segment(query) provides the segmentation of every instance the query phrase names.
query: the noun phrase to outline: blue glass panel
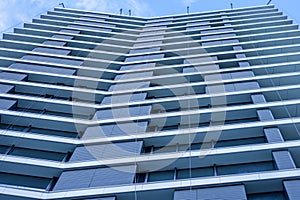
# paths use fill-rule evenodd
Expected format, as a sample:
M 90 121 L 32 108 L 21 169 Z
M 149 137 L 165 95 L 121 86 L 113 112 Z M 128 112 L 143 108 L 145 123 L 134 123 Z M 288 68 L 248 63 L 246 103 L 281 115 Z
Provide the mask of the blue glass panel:
M 290 200 L 296 200 L 300 199 L 300 192 L 299 187 L 300 189 L 300 180 L 293 180 L 289 181 L 285 181 L 283 182 L 284 184 L 287 195 Z
M 133 45 L 133 47 L 140 47 L 149 46 L 152 45 L 150 46 L 154 45 L 157 46 L 155 45 L 160 45 L 164 42 L 160 41 L 157 41 L 153 42 L 140 42 Z
M 254 104 L 265 103 L 266 103 L 266 99 L 265 99 L 264 95 L 260 94 L 256 95 L 251 95 L 251 98 Z
M 244 54 L 236 54 L 236 57 L 239 58 L 246 58 L 246 55 Z
M 268 142 L 271 143 L 284 142 L 284 140 L 282 136 L 281 131 L 277 128 L 268 128 L 264 129 L 264 132 Z
M 260 87 L 258 83 L 256 82 L 246 82 L 242 83 L 238 83 L 234 84 L 235 90 L 238 91 L 248 90 L 259 89 Z
M 84 134 L 84 138 L 86 139 L 99 138 L 109 137 L 120 136 L 125 136 L 131 134 L 141 133 L 145 133 L 147 128 L 148 122 L 129 122 L 131 123 L 127 123 L 119 124 L 103 125 L 99 127 L 91 127 L 87 128 Z
M 283 192 L 274 192 L 270 193 L 256 194 L 248 195 L 247 200 L 286 200 L 286 198 L 284 196 Z
M 235 165 L 221 166 L 217 167 L 217 174 L 220 175 L 234 174 L 247 173 L 256 172 L 274 170 L 273 163 L 270 161 L 267 162 L 255 163 L 243 164 Z
M 157 55 L 152 55 L 138 56 L 130 57 L 125 59 L 125 62 L 133 62 L 138 61 L 149 60 L 160 59 L 164 58 L 164 54 L 155 54 Z
M 136 170 L 136 166 L 125 166 L 123 167 L 106 168 L 100 169 L 96 169 L 93 179 L 91 182 L 90 187 L 98 187 L 103 186 L 118 185 L 131 184 L 135 181 L 134 180 Z
M 147 93 L 133 93 L 135 94 L 121 95 L 117 95 L 105 97 L 101 103 L 101 104 L 105 104 L 120 103 L 128 102 L 141 101 L 146 99 Z
M 108 159 L 124 157 L 130 157 L 135 156 L 140 154 L 142 150 L 143 143 L 144 142 L 141 141 L 137 142 L 126 142 L 110 144 L 96 145 L 90 145 L 87 147 L 77 147 L 74 152 L 70 160 L 70 162 L 77 162 L 93 160 L 97 160 Z
M 239 72 L 231 73 L 231 75 L 233 79 L 238 78 L 242 78 L 253 77 L 254 75 L 255 74 L 251 71 L 241 71 L 243 72 Z
M 147 63 L 143 64 L 138 64 L 130 65 L 122 66 L 120 69 L 120 71 L 132 70 L 139 69 L 144 69 L 153 68 L 155 67 L 155 63 Z
M 71 40 L 75 37 L 72 36 L 62 35 L 53 35 L 52 38 L 62 39 L 67 40 Z M 61 43 L 58 44 L 64 44 L 62 45 L 54 45 L 56 46 L 64 46 L 66 43 L 65 44 Z M 51 44 L 53 45 L 55 44 Z
M 292 157 L 289 151 L 274 151 L 276 152 L 272 152 L 276 165 L 279 170 L 288 169 L 295 169 L 296 167 Z
M 239 62 L 239 66 L 242 67 L 249 67 L 250 66 L 249 62 Z
M 161 40 L 165 37 L 160 35 L 158 36 L 146 36 L 137 38 L 137 41 L 150 40 L 150 41 L 153 40 Z
M 66 55 L 67 55 L 72 51 L 58 49 L 48 48 L 39 48 L 41 47 L 33 49 L 34 52 L 48 53 L 51 54 Z
M 95 27 L 80 25 L 69 25 L 69 27 L 81 29 L 85 30 L 100 31 L 106 32 L 110 32 L 113 30 L 109 29 L 97 27 Z
M 115 79 L 116 80 L 133 79 L 136 79 L 145 77 L 149 77 L 153 76 L 153 71 L 148 71 L 148 72 L 132 73 L 125 74 L 119 75 L 116 76 Z
M 55 41 L 47 41 L 43 42 L 43 44 L 57 46 L 64 46 L 68 43 L 65 42 Z
M 221 34 L 215 35 L 203 36 L 202 35 L 201 40 L 216 39 L 229 37 L 233 37 L 237 35 L 232 33 L 228 33 L 226 34 Z
M 67 33 L 75 34 L 79 34 L 81 32 L 78 30 L 73 30 L 63 29 L 61 30 L 60 31 L 60 32 Z
M 258 116 L 261 121 L 265 121 L 274 120 L 273 114 L 272 114 L 271 110 L 267 109 L 263 109 L 265 110 L 258 110 L 257 112 Z
M 90 170 L 83 170 L 64 172 L 62 173 L 53 190 L 55 191 L 58 190 L 74 189 L 81 188 L 88 188 L 94 175 L 95 171 L 96 170 L 92 169 Z
M 163 35 L 165 32 L 165 30 L 159 30 L 155 31 L 149 31 L 143 32 L 138 35 L 142 36 L 145 36 L 150 34 Z
M 150 86 L 150 81 L 147 81 L 143 82 L 138 82 L 128 83 L 116 84 L 111 86 L 108 91 L 113 92 L 111 91 L 116 91 L 129 90 L 133 91 L 137 89 L 144 88 L 146 88 Z
M 231 28 L 226 28 L 222 29 L 218 29 L 212 30 L 201 31 L 202 34 L 206 34 L 217 33 L 224 32 L 235 31 Z
M 243 50 L 242 46 L 235 46 L 234 45 L 233 50 L 238 51 Z
M 189 190 L 175 191 L 174 196 L 174 200 L 215 200 L 220 199 L 224 200 L 226 199 L 245 200 L 247 199 L 245 189 L 243 185 L 237 185 L 235 186 L 214 187 L 194 190 Z
M 14 106 L 15 105 L 17 101 L 8 100 L 2 99 L 0 99 L 0 109 L 7 109 L 7 110 Z
M 10 91 L 14 88 L 13 86 L 0 84 L 0 93 L 8 93 Z
M 29 60 L 45 62 L 56 63 L 70 65 L 80 66 L 83 62 L 81 61 L 65 59 L 57 58 L 42 56 L 32 56 L 27 55 L 25 56 L 24 56 L 20 59 Z
M 151 106 L 141 106 L 139 107 L 134 107 L 120 108 L 116 108 L 104 110 L 100 110 L 96 112 L 93 119 L 97 120 L 101 120 L 118 118 L 129 117 L 133 117 L 145 115 L 149 115 L 151 111 Z
M 132 184 L 134 180 L 136 168 L 135 166 L 120 166 L 122 167 L 106 168 L 91 169 L 85 170 L 80 170 L 63 172 L 60 177 L 54 188 L 54 191 L 60 190 L 77 189 L 82 188 L 99 187 L 115 185 Z
M 211 42 L 204 42 L 203 41 L 202 46 L 211 46 L 218 45 L 222 44 L 222 41 L 215 41 Z
M 60 68 L 59 67 L 55 68 L 56 67 L 51 67 L 40 65 L 27 64 L 19 63 L 13 63 L 9 68 L 19 69 L 26 70 L 41 72 L 45 72 L 52 73 L 62 74 L 73 75 L 76 71 L 76 70 Z
M 197 200 L 197 191 L 195 190 L 183 190 L 181 191 L 175 191 L 174 196 L 174 200 Z
M 79 21 L 74 21 L 74 23 L 79 23 L 85 25 L 90 25 L 97 26 L 108 27 L 113 28 L 117 26 L 115 25 L 106 23 L 96 22 L 90 22 L 81 20 Z
M 147 53 L 151 52 L 160 51 L 160 47 L 155 47 L 157 48 L 150 48 L 142 49 L 130 50 L 129 54 L 134 54 L 143 53 Z
M 243 200 L 247 200 L 245 188 L 243 185 L 239 185 L 237 186 L 229 186 L 221 187 L 209 188 L 201 189 L 197 190 L 197 200 L 207 199 L 212 200 L 222 199 Z
M 148 182 L 160 181 L 169 180 L 173 180 L 174 178 L 174 170 L 170 171 L 166 171 L 158 172 L 153 172 L 149 173 Z
M 14 80 L 20 81 L 25 79 L 27 76 L 28 75 L 20 74 L 12 73 L 4 72 L 0 72 L 0 77 L 1 79 Z
M 132 134 L 141 133 L 141 134 L 145 133 L 148 125 L 148 122 L 136 122 L 138 123 L 131 122 L 133 123 L 119 124 L 115 125 L 111 134 L 111 136 L 117 136 L 128 135 Z

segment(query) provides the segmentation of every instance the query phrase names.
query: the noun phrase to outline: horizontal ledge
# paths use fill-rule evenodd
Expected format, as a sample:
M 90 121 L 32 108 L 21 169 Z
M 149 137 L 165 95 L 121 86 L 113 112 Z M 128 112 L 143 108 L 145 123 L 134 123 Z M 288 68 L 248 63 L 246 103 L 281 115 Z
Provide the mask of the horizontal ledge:
M 97 160 L 77 162 L 70 162 L 66 163 L 40 159 L 30 158 L 19 156 L 15 156 L 0 154 L 0 162 L 10 163 L 22 165 L 26 165 L 34 167 L 43 167 L 56 169 L 71 170 L 76 170 L 90 168 L 110 166 L 110 167 L 122 165 L 126 166 L 129 165 L 138 165 L 141 163 L 167 162 L 168 160 L 172 160 L 192 158 L 196 158 L 203 159 L 203 157 L 206 157 L 226 155 L 234 157 L 234 154 L 248 153 L 252 152 L 263 151 L 271 151 L 281 149 L 299 148 L 300 144 L 300 140 L 291 141 L 276 143 L 271 143 L 259 144 L 245 145 L 229 147 L 223 147 L 210 149 L 206 149 L 186 151 L 178 152 L 160 153 L 141 155 L 137 155 L 129 157 L 119 157 L 108 159 Z
M 281 180 L 299 178 L 300 174 L 300 169 L 294 169 L 292 170 L 279 170 L 268 172 L 264 172 L 244 174 L 236 175 L 215 177 L 209 178 L 198 178 L 196 179 L 168 181 L 152 183 L 127 185 L 96 188 L 85 189 L 67 190 L 69 191 L 44 192 L 32 191 L 23 189 L 19 189 L 8 187 L 0 187 L 0 192 L 4 195 L 32 198 L 47 199 L 84 198 L 93 197 L 93 195 L 113 195 L 132 192 L 141 192 L 159 190 L 178 189 L 191 187 L 210 186 L 231 184 L 240 183 L 246 183 L 256 181 Z
M 81 145 L 79 144 L 87 145 L 96 144 L 94 143 L 100 144 L 104 144 L 112 142 L 129 141 L 142 139 L 144 140 L 152 138 L 167 137 L 177 135 L 184 135 L 198 133 L 206 133 L 212 131 L 227 131 L 239 129 L 243 129 L 259 127 L 266 127 L 284 125 L 296 124 L 300 123 L 300 117 L 296 118 L 289 118 L 279 119 L 268 121 L 261 121 L 244 123 L 224 125 L 223 126 L 205 127 L 201 127 L 189 129 L 181 129 L 168 131 L 152 132 L 140 133 L 127 135 L 92 139 L 72 139 L 63 137 L 55 136 L 51 136 L 31 133 L 27 133 L 15 131 L 5 130 L 0 130 L 0 135 L 3 136 L 15 137 L 33 140 L 37 140 L 53 142 L 59 143 L 72 144 Z

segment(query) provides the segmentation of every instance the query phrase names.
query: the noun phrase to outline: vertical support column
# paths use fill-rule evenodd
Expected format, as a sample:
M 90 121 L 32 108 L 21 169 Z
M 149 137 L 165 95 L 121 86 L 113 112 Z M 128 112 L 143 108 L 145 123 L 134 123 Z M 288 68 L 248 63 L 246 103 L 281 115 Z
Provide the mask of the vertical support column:
M 267 142 L 271 143 L 284 142 L 281 132 L 279 128 L 273 127 L 275 128 L 265 128 L 264 131 L 265 136 L 267 140 Z M 257 110 L 257 113 L 260 121 L 263 121 L 274 120 L 273 114 L 272 113 L 270 109 L 263 109 L 261 110 Z M 266 103 L 266 100 L 263 94 L 254 94 L 256 95 L 251 95 L 251 98 L 254 104 L 262 104 Z
M 276 151 L 272 152 L 276 165 L 276 167 L 280 170 L 295 169 L 297 168 L 289 151 L 287 150 L 284 150 L 280 151 Z M 300 189 L 299 191 L 300 184 L 300 180 L 292 180 L 290 181 L 283 181 L 283 184 L 287 195 L 289 200 L 295 200 L 300 199 Z
M 280 151 L 276 151 L 272 152 L 273 159 L 278 170 L 288 169 L 292 169 L 296 168 L 296 166 L 290 153 L 288 150 L 282 150 Z M 273 127 L 275 128 L 266 128 L 264 129 L 264 133 L 268 143 L 273 143 L 284 142 L 284 140 L 281 133 L 279 128 Z M 257 114 L 260 121 L 270 121 L 274 120 L 274 117 L 270 109 L 259 109 L 261 110 L 257 110 Z M 251 98 L 254 104 L 262 104 L 266 103 L 266 100 L 263 94 L 258 94 L 254 95 L 251 95 Z
M 280 131 L 279 128 L 265 128 L 264 131 L 266 138 L 269 143 L 284 142 L 284 140 Z M 270 109 L 259 109 L 261 110 L 257 110 L 257 114 L 260 121 L 265 121 L 274 120 L 274 117 Z M 254 104 L 262 104 L 267 103 L 267 102 L 263 94 L 254 94 L 256 95 L 251 95 L 251 98 Z
M 247 61 L 239 61 L 238 63 L 240 67 L 246 67 L 250 66 L 249 62 Z M 241 58 L 246 58 L 246 55 L 243 53 L 236 53 L 236 58 L 243 59 Z M 233 50 L 236 51 L 241 51 L 243 50 L 242 46 L 233 46 Z
M 290 153 L 288 150 L 280 150 L 278 151 L 273 151 L 272 153 L 273 159 L 278 170 L 290 169 L 294 169 L 297 167 L 296 166 Z M 281 133 L 279 128 L 273 127 L 275 128 L 266 128 L 264 129 L 264 133 L 266 137 L 268 143 L 273 143 L 284 142 L 284 140 Z M 257 110 L 257 113 L 260 121 L 267 121 L 274 120 L 273 114 L 272 113 L 270 109 L 263 109 L 261 110 Z M 294 185 L 299 185 L 300 181 L 296 182 L 296 183 L 288 181 L 283 183 L 285 184 L 284 185 L 288 194 L 288 196 L 297 196 L 296 192 L 300 197 L 300 193 L 294 189 Z M 251 95 L 254 104 L 257 104 L 266 103 L 266 101 L 264 95 L 260 94 L 255 94 L 257 95 Z M 292 199 L 294 198 L 289 198 Z

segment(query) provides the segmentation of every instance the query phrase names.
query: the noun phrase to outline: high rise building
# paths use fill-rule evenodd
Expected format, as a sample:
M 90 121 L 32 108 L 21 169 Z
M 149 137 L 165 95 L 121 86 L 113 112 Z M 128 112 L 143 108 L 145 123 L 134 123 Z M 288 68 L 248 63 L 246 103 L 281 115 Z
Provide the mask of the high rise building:
M 0 43 L 0 118 L 1 122 L 0 139 L 0 199 L 74 199 L 129 200 L 133 199 L 150 200 L 156 199 L 171 200 L 233 200 L 300 199 L 300 137 L 299 132 L 300 116 L 300 33 L 297 26 L 272 5 L 169 16 L 146 18 L 102 13 L 63 8 L 56 8 L 30 23 L 25 23 L 23 28 L 15 28 L 14 33 L 5 33 Z

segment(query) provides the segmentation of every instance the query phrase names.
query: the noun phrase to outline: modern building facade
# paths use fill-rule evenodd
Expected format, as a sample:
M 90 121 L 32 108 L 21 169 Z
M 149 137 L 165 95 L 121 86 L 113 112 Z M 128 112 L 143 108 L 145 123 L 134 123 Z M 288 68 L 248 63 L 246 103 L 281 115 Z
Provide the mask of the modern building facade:
M 0 117 L 1 121 L 0 140 L 0 199 L 75 199 L 128 200 L 135 199 L 194 200 L 215 199 L 230 200 L 234 199 L 265 200 L 300 199 L 300 131 L 300 33 L 297 26 L 272 5 L 244 8 L 151 18 L 124 16 L 63 8 L 56 8 L 30 23 L 25 23 L 23 28 L 16 28 L 13 33 L 5 33 L 0 43 Z

